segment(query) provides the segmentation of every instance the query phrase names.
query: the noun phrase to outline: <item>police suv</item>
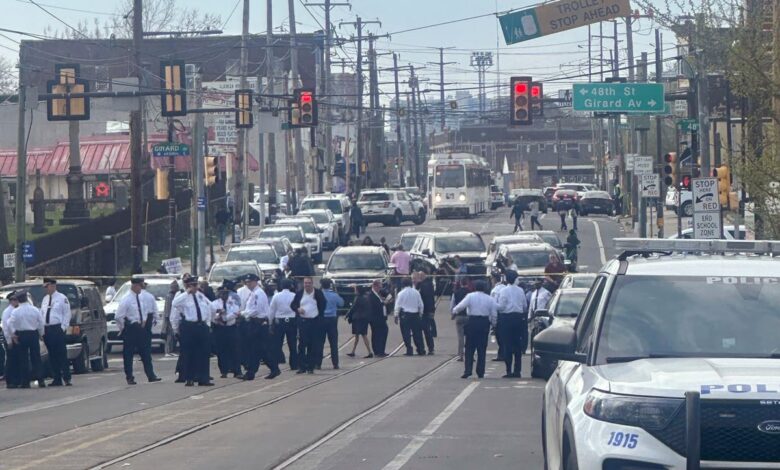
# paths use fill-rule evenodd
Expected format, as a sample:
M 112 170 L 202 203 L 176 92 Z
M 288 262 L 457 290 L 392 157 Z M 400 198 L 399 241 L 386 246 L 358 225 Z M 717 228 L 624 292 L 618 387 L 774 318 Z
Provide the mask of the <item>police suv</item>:
M 534 338 L 535 352 L 541 356 L 561 361 L 546 385 L 541 420 L 546 469 L 675 470 L 698 468 L 737 469 L 780 469 L 780 257 L 780 242 L 758 241 L 616 239 L 616 247 L 624 253 L 604 266 L 595 280 L 574 326 L 549 327 Z

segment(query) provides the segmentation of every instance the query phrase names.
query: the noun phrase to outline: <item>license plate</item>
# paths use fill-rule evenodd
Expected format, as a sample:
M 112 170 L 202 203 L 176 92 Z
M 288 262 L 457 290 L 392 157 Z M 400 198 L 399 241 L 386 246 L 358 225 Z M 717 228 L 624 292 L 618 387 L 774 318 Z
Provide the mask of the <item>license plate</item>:
M 601 209 L 601 206 L 595 205 L 592 207 L 595 209 Z

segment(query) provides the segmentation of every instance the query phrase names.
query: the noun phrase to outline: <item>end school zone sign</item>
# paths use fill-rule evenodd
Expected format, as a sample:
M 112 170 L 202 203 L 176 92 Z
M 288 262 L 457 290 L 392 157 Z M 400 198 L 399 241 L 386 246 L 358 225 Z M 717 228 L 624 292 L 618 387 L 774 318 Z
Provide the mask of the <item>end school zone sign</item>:
M 563 31 L 600 22 L 630 15 L 631 11 L 629 0 L 561 0 L 529 9 L 512 12 L 498 17 L 507 44 L 512 44 Z

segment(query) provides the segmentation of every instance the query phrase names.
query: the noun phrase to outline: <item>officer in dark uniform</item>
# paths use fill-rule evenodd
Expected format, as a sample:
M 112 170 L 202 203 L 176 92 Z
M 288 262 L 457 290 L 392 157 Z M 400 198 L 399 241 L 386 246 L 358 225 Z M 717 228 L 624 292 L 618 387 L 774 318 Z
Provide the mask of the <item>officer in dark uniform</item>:
M 183 281 L 187 290 L 174 298 L 172 305 L 171 324 L 174 331 L 180 334 L 182 355 L 181 372 L 184 376 L 186 386 L 193 386 L 196 380 L 200 386 L 213 386 L 209 374 L 209 361 L 211 350 L 210 333 L 209 329 L 213 316 L 213 308 L 211 303 L 205 295 L 199 291 L 197 278 L 187 276 Z

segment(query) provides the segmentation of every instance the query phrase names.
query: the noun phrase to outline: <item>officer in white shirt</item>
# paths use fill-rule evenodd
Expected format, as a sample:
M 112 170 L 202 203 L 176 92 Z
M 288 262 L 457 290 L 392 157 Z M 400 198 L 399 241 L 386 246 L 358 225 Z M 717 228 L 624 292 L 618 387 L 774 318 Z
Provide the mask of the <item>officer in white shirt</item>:
M 243 314 L 249 323 L 250 339 L 250 354 L 247 372 L 244 376 L 245 380 L 254 380 L 261 361 L 264 361 L 270 372 L 265 378 L 272 379 L 280 375 L 280 371 L 278 366 L 270 331 L 271 318 L 269 302 L 266 294 L 259 284 L 260 278 L 255 274 L 246 275 L 246 286 L 252 291 Z
M 6 295 L 9 304 L 2 313 L 1 324 L 6 345 L 5 358 L 5 375 L 6 387 L 10 389 L 19 388 L 21 380 L 19 374 L 20 363 L 18 351 L 19 347 L 14 347 L 13 340 L 9 327 L 9 323 L 11 315 L 15 309 L 20 305 L 16 297 L 16 290 Z
M 49 386 L 62 386 L 64 381 L 65 385 L 70 386 L 71 382 L 70 364 L 67 357 L 66 336 L 66 331 L 70 324 L 71 316 L 71 308 L 68 298 L 63 294 L 57 291 L 57 280 L 52 278 L 44 278 L 43 283 L 46 292 L 41 304 L 41 310 L 44 316 L 45 322 L 44 342 L 47 348 L 52 369 L 53 380 Z
M 548 308 L 548 304 L 552 296 L 551 292 L 545 288 L 543 281 L 537 281 L 534 285 L 534 289 L 530 296 L 529 305 L 529 312 L 531 316 L 538 310 L 545 310 Z
M 298 374 L 307 373 L 313 374 L 316 366 L 320 364 L 323 346 L 320 341 L 321 337 L 322 320 L 327 303 L 322 291 L 314 288 L 313 279 L 307 276 L 303 278 L 303 289 L 296 293 L 290 306 L 299 316 L 299 331 L 300 335 L 298 356 L 299 362 Z
M 9 332 L 18 354 L 19 366 L 20 388 L 30 388 L 30 383 L 33 378 L 37 378 L 39 388 L 45 388 L 43 369 L 41 364 L 39 340 L 45 329 L 44 319 L 41 311 L 29 303 L 26 292 L 22 291 L 15 294 L 19 306 L 13 310 L 8 322 Z M 29 369 L 32 364 L 32 370 Z
M 186 290 L 175 297 L 172 303 L 171 324 L 174 332 L 179 334 L 182 354 L 180 373 L 183 374 L 186 386 L 193 386 L 196 380 L 200 386 L 213 386 L 209 373 L 209 359 L 211 350 L 210 333 L 209 327 L 213 318 L 213 308 L 211 303 L 205 295 L 198 290 L 198 279 L 190 276 L 183 279 Z
M 222 378 L 226 378 L 229 373 L 233 373 L 234 378 L 242 378 L 239 350 L 237 321 L 240 311 L 240 305 L 232 294 L 235 286 L 234 282 L 226 279 L 217 290 L 217 298 L 211 303 L 215 312 L 215 316 L 212 327 L 212 331 L 214 336 L 219 369 Z
M 493 287 L 490 293 L 490 295 L 497 304 L 501 291 L 507 286 L 504 281 L 500 272 L 493 272 L 492 277 Z M 498 345 L 497 356 L 491 361 L 496 362 L 504 361 L 504 343 L 501 335 L 501 331 L 497 328 L 495 328 L 493 333 Z
M 511 271 L 506 273 L 507 281 L 507 286 L 500 291 L 498 302 L 498 312 L 497 330 L 503 342 L 504 351 L 504 360 L 506 367 L 506 374 L 502 378 L 521 378 L 521 365 L 522 355 L 526 347 L 528 330 L 527 325 L 527 301 L 523 289 L 515 284 L 517 274 Z
M 251 291 L 247 285 L 245 277 L 236 280 L 243 284 L 237 291 L 240 303 L 240 313 L 237 319 L 238 335 L 238 339 L 240 347 L 240 357 L 241 365 L 248 370 L 251 354 L 251 345 L 253 341 L 251 337 L 250 325 L 246 318 L 243 316 Z
M 424 309 L 424 305 L 420 293 L 414 288 L 411 278 L 405 277 L 401 281 L 401 289 L 396 298 L 394 309 L 394 315 L 395 323 L 399 325 L 399 316 L 400 318 L 400 328 L 404 344 L 406 348 L 405 356 L 413 356 L 413 351 L 411 341 L 413 339 L 418 355 L 426 355 L 425 346 L 423 342 L 421 316 Z
M 466 311 L 468 318 L 465 328 L 466 343 L 465 348 L 465 371 L 461 378 L 469 378 L 472 374 L 473 369 L 474 353 L 477 352 L 477 362 L 476 371 L 479 378 L 483 378 L 485 371 L 485 359 L 489 333 L 491 325 L 495 325 L 497 318 L 497 303 L 488 293 L 488 286 L 486 282 L 480 280 L 475 283 L 475 292 L 469 293 L 453 310 L 454 315 Z
M 131 279 L 130 291 L 120 302 L 116 312 L 115 319 L 123 340 L 123 355 L 124 369 L 128 385 L 136 385 L 133 373 L 133 358 L 136 353 L 140 356 L 148 382 L 157 382 L 162 380 L 155 375 L 152 363 L 151 350 L 151 327 L 159 321 L 159 314 L 155 297 L 144 289 L 144 279 L 136 277 Z
M 298 370 L 298 333 L 296 313 L 290 306 L 295 296 L 292 291 L 294 284 L 292 280 L 284 279 L 280 283 L 282 290 L 273 296 L 270 302 L 270 315 L 273 320 L 273 325 L 274 351 L 277 358 L 283 357 L 283 345 L 286 338 L 289 352 L 289 365 L 292 370 Z

